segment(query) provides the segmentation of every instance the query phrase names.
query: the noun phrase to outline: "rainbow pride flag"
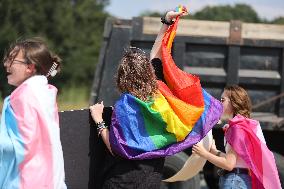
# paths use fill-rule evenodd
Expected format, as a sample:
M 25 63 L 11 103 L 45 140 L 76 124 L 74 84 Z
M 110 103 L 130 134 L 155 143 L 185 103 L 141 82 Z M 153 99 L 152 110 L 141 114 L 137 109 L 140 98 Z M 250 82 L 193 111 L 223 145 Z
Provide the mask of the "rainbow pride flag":
M 225 137 L 227 141 L 241 158 L 245 161 L 247 165 L 250 170 L 252 179 L 252 189 L 281 189 L 281 186 L 279 177 L 273 154 L 268 148 L 265 143 L 266 142 L 261 141 L 258 135 L 260 132 L 263 138 L 263 135 L 260 126 L 258 122 L 254 120 L 246 118 L 240 115 L 236 115 L 229 123 L 229 126 L 225 133 Z
M 158 80 L 159 91 L 151 101 L 147 102 L 142 101 L 131 95 L 126 93 L 122 95 L 115 105 L 112 117 L 112 124 L 110 128 L 110 140 L 112 151 L 121 156 L 128 159 L 148 159 L 169 156 L 184 150 L 199 142 L 213 127 L 218 121 L 222 112 L 222 107 L 221 103 L 209 94 L 202 88 L 198 77 L 180 70 L 175 64 L 172 58 L 170 49 L 175 35 L 179 19 L 177 18 L 174 25 L 170 27 L 163 38 L 162 47 L 162 57 L 163 71 L 166 82 L 166 84 Z
M 0 188 L 7 189 L 67 189 L 64 180 L 65 176 L 64 171 L 63 153 L 60 141 L 58 113 L 56 102 L 56 97 L 57 89 L 48 84 L 45 76 L 34 76 L 28 79 L 13 91 L 11 95 L 4 100 L 0 129 Z

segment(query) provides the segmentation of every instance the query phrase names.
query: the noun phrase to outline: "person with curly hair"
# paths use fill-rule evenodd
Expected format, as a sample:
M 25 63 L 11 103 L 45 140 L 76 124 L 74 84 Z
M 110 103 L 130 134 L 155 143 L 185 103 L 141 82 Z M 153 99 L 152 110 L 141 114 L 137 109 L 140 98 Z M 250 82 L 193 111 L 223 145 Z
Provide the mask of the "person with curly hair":
M 97 127 L 98 134 L 103 141 L 107 148 L 108 153 L 102 161 L 107 162 L 111 162 L 104 165 L 99 165 L 103 180 L 96 188 L 110 189 L 114 188 L 159 189 L 161 184 L 162 174 L 165 157 L 173 155 L 186 149 L 203 139 L 206 135 L 218 121 L 221 115 L 222 107 L 221 103 L 206 92 L 202 88 L 198 77 L 184 72 L 177 67 L 171 58 L 171 51 L 167 48 L 171 46 L 179 18 L 179 17 L 187 14 L 186 10 L 181 7 L 176 11 L 170 11 L 160 20 L 163 24 L 152 48 L 149 59 L 145 52 L 138 48 L 132 47 L 125 52 L 121 60 L 117 70 L 116 83 L 117 87 L 121 94 L 114 106 L 110 123 L 106 124 L 107 120 L 103 119 L 104 106 L 103 102 L 90 106 L 91 115 Z M 98 185 L 98 179 L 93 183 Z
M 107 189 L 117 188 L 142 189 L 148 188 L 151 189 L 159 189 L 161 184 L 163 167 L 165 159 L 162 157 L 148 159 L 130 159 L 126 157 L 121 158 L 113 149 L 111 146 L 110 135 L 110 131 L 108 127 L 104 126 L 104 122 L 102 114 L 104 109 L 103 102 L 90 106 L 91 115 L 98 127 L 98 133 L 109 151 L 105 154 L 104 161 L 105 162 L 101 171 L 97 171 L 101 176 L 96 175 L 97 179 L 91 185 L 89 180 L 89 187 L 93 187 Z M 157 79 L 161 79 L 161 73 L 154 73 L 157 72 L 161 72 L 161 68 L 155 70 L 152 64 L 155 64 L 152 59 L 156 57 L 151 57 L 151 61 L 143 50 L 135 47 L 129 47 L 125 52 L 121 60 L 117 70 L 116 83 L 118 89 L 122 95 L 121 97 L 122 101 L 130 101 L 127 98 L 129 94 L 133 95 L 135 99 L 139 100 L 142 102 L 151 103 L 153 99 L 157 96 L 158 90 L 158 86 Z M 162 38 L 169 25 L 163 24 L 160 33 L 156 38 Z M 171 11 L 167 15 L 167 19 L 172 19 L 181 14 Z M 155 43 L 151 52 L 157 52 L 160 48 L 160 42 Z M 124 110 L 129 114 L 134 114 L 131 109 L 127 109 L 123 103 L 120 103 Z M 136 148 L 143 144 L 138 141 L 133 141 L 133 145 L 137 144 Z M 129 119 L 125 120 L 125 122 L 136 122 L 135 117 L 133 120 Z M 112 117 L 112 124 L 114 123 L 114 119 Z M 115 104 L 119 107 L 119 102 Z
M 113 163 L 111 170 L 106 175 L 105 181 L 102 184 L 101 188 L 154 188 L 158 189 L 162 178 L 162 171 L 164 162 L 164 158 L 159 158 L 147 160 L 129 160 L 120 158 L 117 156 L 111 156 L 115 154 L 112 150 L 109 138 L 109 129 L 103 127 L 98 131 L 110 153 L 108 153 L 108 161 Z M 116 79 L 117 87 L 122 94 L 130 93 L 131 94 L 142 101 L 149 102 L 155 97 L 158 89 L 155 73 L 150 61 L 146 55 L 142 50 L 135 48 L 129 48 L 123 56 L 117 71 L 117 75 Z M 104 106 L 102 102 L 90 107 L 93 119 L 97 123 L 103 123 L 102 114 Z

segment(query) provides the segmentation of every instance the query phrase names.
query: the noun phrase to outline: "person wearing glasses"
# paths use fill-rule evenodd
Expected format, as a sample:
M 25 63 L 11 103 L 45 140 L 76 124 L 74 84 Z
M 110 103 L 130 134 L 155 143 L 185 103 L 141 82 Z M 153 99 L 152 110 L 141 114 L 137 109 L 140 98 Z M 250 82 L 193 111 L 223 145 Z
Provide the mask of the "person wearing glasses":
M 54 76 L 59 71 L 61 60 L 58 56 L 52 53 L 41 39 L 36 38 L 29 39 L 18 41 L 10 47 L 6 54 L 3 62 L 7 73 L 8 84 L 16 87 L 10 95 L 5 98 L 3 106 L 0 129 L 0 188 L 18 189 L 22 188 L 55 189 L 66 189 L 63 156 L 62 145 L 61 147 L 58 113 L 56 100 L 57 90 L 54 86 L 48 84 L 48 80 Z
M 220 189 L 237 189 L 241 188 L 245 189 L 256 188 L 263 188 L 267 189 L 271 188 L 280 189 L 281 187 L 279 178 L 273 154 L 267 147 L 259 122 L 251 118 L 251 101 L 246 91 L 242 87 L 235 85 L 225 87 L 221 97 L 221 101 L 223 105 L 223 112 L 222 119 L 229 122 L 223 128 L 225 135 L 224 139 L 225 153 L 217 150 L 214 142 L 209 152 L 199 144 L 193 145 L 192 152 L 203 157 L 216 166 L 222 168 L 217 172 L 220 175 L 219 184 Z

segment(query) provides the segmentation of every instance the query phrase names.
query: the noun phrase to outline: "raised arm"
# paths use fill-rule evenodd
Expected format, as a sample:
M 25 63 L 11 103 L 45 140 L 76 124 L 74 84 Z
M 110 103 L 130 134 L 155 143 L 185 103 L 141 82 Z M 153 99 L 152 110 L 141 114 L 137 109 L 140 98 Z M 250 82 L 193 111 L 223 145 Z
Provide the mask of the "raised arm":
M 164 24 L 163 23 L 158 34 L 155 41 L 150 54 L 150 58 L 151 60 L 155 58 L 157 58 L 161 59 L 161 50 L 162 40 L 165 33 L 170 25 Z M 189 13 L 182 12 L 168 11 L 165 16 L 165 20 L 167 23 L 171 23 L 172 20 L 173 22 L 175 18 L 180 15 L 183 16 L 188 14 Z

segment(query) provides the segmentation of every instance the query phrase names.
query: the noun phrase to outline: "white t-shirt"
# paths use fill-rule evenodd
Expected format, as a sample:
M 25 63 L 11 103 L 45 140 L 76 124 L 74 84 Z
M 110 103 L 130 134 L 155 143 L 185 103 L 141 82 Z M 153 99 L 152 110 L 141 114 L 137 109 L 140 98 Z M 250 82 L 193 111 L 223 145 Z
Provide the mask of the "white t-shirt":
M 241 157 L 237 156 L 237 158 L 235 168 L 248 168 L 248 167 L 245 162 Z M 260 141 L 266 144 L 266 142 L 262 131 L 259 123 L 258 122 L 257 129 L 257 134 L 256 132 L 257 137 L 261 140 Z M 232 148 L 230 144 L 228 143 L 227 142 L 224 136 L 224 144 L 226 153 Z M 228 125 L 223 126 L 225 127 Z

